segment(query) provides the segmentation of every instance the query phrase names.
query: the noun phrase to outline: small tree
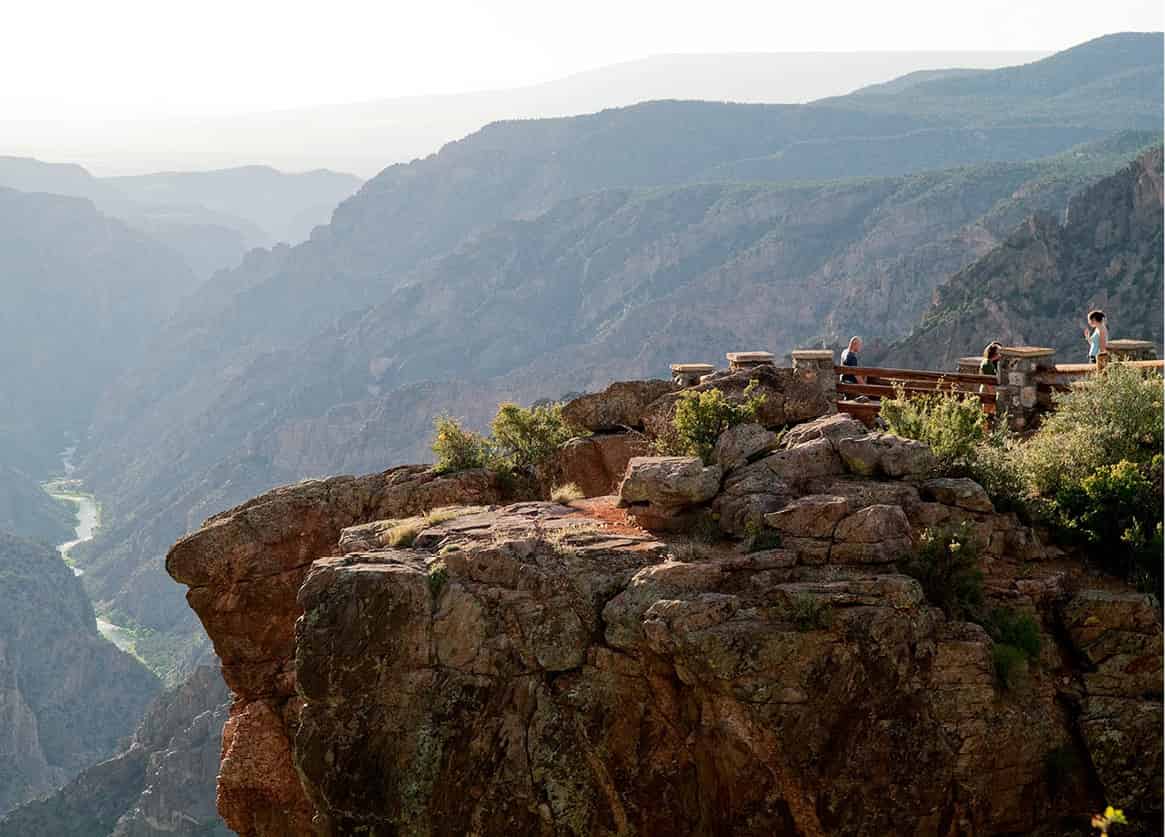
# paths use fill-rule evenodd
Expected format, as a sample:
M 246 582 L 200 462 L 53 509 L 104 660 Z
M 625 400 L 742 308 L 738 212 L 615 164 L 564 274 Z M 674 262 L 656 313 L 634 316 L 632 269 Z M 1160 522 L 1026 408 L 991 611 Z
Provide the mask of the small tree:
M 436 460 L 434 469 L 440 473 L 446 473 L 476 468 L 488 467 L 494 458 L 489 440 L 479 434 L 466 429 L 455 419 L 447 415 L 441 415 L 434 420 L 435 435 L 432 447 Z
M 908 397 L 900 385 L 895 398 L 884 400 L 881 404 L 880 413 L 892 434 L 921 441 L 929 445 L 937 460 L 939 471 L 948 474 L 971 468 L 976 459 L 977 447 L 987 439 L 988 429 L 986 418 L 978 398 L 951 392 Z
M 902 572 L 918 580 L 928 601 L 943 610 L 949 618 L 967 620 L 979 616 L 983 600 L 983 575 L 978 566 L 978 546 L 970 525 L 964 522 L 957 527 L 925 530 L 915 551 L 898 562 Z
M 720 389 L 714 388 L 699 392 L 686 391 L 681 393 L 676 404 L 671 433 L 665 433 L 657 447 L 658 452 L 700 457 L 706 464 L 710 463 L 716 442 L 724 431 L 736 425 L 755 421 L 765 400 L 764 393 L 755 394 L 756 381 L 749 384 L 744 393 L 744 400 L 739 402 L 730 401 Z
M 586 432 L 567 424 L 562 415 L 562 405 L 536 406 L 528 409 L 512 403 L 502 403 L 491 425 L 494 446 L 501 459 L 513 469 L 527 470 L 549 459 L 562 443 Z

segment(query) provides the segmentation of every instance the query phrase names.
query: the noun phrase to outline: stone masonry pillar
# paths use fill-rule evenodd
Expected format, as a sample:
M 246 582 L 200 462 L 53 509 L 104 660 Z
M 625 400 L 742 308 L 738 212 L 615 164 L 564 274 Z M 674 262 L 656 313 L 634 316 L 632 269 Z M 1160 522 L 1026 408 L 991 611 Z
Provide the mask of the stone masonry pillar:
M 999 382 L 996 405 L 998 414 L 1006 413 L 1009 427 L 1014 430 L 1022 430 L 1032 425 L 1038 405 L 1036 373 L 1041 369 L 1054 366 L 1055 350 L 1051 348 L 1023 346 L 1019 347 L 1002 347 L 999 365 Z
M 792 352 L 793 366 L 794 371 L 803 382 L 819 387 L 832 407 L 831 412 L 836 412 L 837 390 L 837 382 L 838 378 L 835 368 L 834 354 L 832 350 L 824 349 L 799 349 Z

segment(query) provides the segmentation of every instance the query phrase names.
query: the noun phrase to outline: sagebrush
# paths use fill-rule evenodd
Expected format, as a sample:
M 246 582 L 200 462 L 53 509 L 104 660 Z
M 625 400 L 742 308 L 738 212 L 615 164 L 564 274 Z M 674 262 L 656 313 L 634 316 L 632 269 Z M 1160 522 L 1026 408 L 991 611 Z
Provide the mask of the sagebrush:
M 699 392 L 687 391 L 681 393 L 676 403 L 674 416 L 670 428 L 656 440 L 656 451 L 661 454 L 695 456 L 710 464 L 716 443 L 722 433 L 733 426 L 756 421 L 765 400 L 765 394 L 755 392 L 756 384 L 755 380 L 745 389 L 743 401 L 734 401 L 727 398 L 721 390 L 714 388 Z

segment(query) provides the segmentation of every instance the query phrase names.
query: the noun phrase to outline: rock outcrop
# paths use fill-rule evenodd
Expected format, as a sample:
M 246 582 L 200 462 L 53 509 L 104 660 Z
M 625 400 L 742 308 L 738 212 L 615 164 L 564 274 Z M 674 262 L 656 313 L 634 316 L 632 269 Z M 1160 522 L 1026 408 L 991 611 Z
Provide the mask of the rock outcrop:
M 291 748 L 302 702 L 295 694 L 295 622 L 302 611 L 295 598 L 314 560 L 335 551 L 345 527 L 387 518 L 407 518 L 427 510 L 456 503 L 497 503 L 505 496 L 496 475 L 480 470 L 444 476 L 423 467 L 405 466 L 374 475 L 311 481 L 271 492 L 208 520 L 201 530 L 177 543 L 167 557 L 167 570 L 190 589 L 186 597 L 210 635 L 222 664 L 223 677 L 235 696 L 223 733 L 221 769 L 218 782 L 218 810 L 228 825 L 240 835 L 310 834 L 312 811 L 292 762 Z
M 1044 547 L 1017 519 L 988 508 L 974 483 L 928 480 L 922 469 L 930 453 L 832 415 L 792 428 L 782 449 L 726 467 L 683 458 L 633 458 L 622 486 L 626 512 L 609 499 L 500 505 L 496 487 L 479 471 L 441 477 L 418 468 L 283 488 L 215 519 L 175 546 L 167 560 L 224 658 L 224 674 L 238 696 L 225 731 L 218 809 L 243 837 L 303 834 L 816 835 L 1029 833 L 1060 816 L 1079 820 L 1111 801 L 1147 821 L 1160 809 L 1161 765 L 1131 756 L 1160 719 L 1160 618 L 1143 596 L 1093 591 L 1085 568 Z M 980 543 L 989 604 L 1033 615 L 1045 650 L 1012 689 L 997 678 L 991 637 L 979 625 L 949 620 L 895 564 L 926 528 L 968 522 Z M 750 553 L 747 542 L 648 532 L 625 514 L 652 502 L 711 514 L 744 507 L 781 542 Z

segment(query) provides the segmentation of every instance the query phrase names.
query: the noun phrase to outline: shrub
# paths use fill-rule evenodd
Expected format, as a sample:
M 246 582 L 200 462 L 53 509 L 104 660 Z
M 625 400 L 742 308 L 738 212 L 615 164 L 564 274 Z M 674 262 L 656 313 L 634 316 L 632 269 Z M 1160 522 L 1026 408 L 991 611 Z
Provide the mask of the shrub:
M 432 449 L 436 458 L 434 468 L 439 474 L 477 468 L 487 467 L 493 459 L 491 446 L 488 440 L 479 434 L 463 428 L 459 422 L 451 417 L 444 415 L 436 418 L 434 422 L 435 434 Z
M 1054 412 L 1047 416 L 1041 428 L 1020 450 L 1020 466 L 1031 489 L 1045 497 L 1054 497 L 1064 489 L 1080 483 L 1103 466 L 1116 464 L 1123 460 L 1138 463 L 1148 462 L 1161 451 L 1163 439 L 1163 387 L 1160 379 L 1129 367 L 1113 364 L 1104 373 L 1092 375 L 1073 386 L 1071 392 L 1056 396 Z
M 832 623 L 832 609 L 823 601 L 809 594 L 797 594 L 791 598 L 785 609 L 784 617 L 795 624 L 798 630 L 804 632 L 828 628 Z
M 997 681 L 1002 688 L 1013 689 L 1018 685 L 1021 679 L 1021 674 L 1026 668 L 1026 656 L 1022 650 L 1013 646 L 1002 643 L 996 643 L 992 649 L 992 661 Z
M 491 429 L 494 448 L 505 464 L 514 469 L 528 470 L 549 459 L 563 442 L 585 433 L 568 425 L 562 416 L 562 406 L 558 404 L 525 408 L 512 403 L 502 403 L 491 425 Z
M 1152 592 L 1159 592 L 1162 575 L 1162 531 L 1161 484 L 1162 458 L 1159 453 L 1146 463 L 1137 463 L 1124 459 L 1113 465 L 1102 465 L 1078 482 L 1063 482 L 1048 506 L 1049 516 L 1062 535 L 1071 541 L 1085 545 L 1093 556 L 1112 572 L 1135 580 Z
M 1038 658 L 1041 646 L 1039 626 L 1031 616 L 1006 609 L 997 609 L 993 611 L 983 625 L 995 642 L 1018 648 L 1028 659 L 1033 660 Z
M 744 401 L 732 402 L 718 389 L 714 388 L 700 392 L 684 391 L 677 401 L 671 431 L 662 436 L 656 451 L 676 455 L 699 456 L 706 464 L 710 463 L 715 445 L 720 435 L 729 428 L 736 425 L 755 421 L 766 397 L 763 393 L 753 394 L 756 384 L 755 380 L 746 388 Z
M 974 463 L 978 446 L 986 440 L 988 434 L 986 417 L 976 396 L 966 396 L 950 392 L 908 397 L 900 386 L 895 398 L 881 401 L 880 414 L 892 434 L 928 443 L 938 462 L 938 470 L 947 475 L 958 469 L 967 469 Z
M 563 485 L 553 487 L 550 494 L 550 499 L 554 502 L 566 505 L 573 501 L 583 499 L 585 495 L 576 483 L 568 483 Z
M 428 568 L 427 577 L 427 581 L 430 592 L 434 601 L 439 597 L 448 580 L 448 572 L 446 564 L 442 561 L 438 560 L 431 563 Z
M 779 548 L 783 545 L 780 532 L 755 521 L 750 521 L 745 525 L 746 543 L 745 550 L 749 553 Z
M 900 570 L 918 580 L 928 601 L 940 608 L 952 619 L 970 619 L 978 615 L 983 599 L 983 577 L 978 565 L 978 545 L 969 524 L 963 523 L 957 527 L 925 530 L 915 551 L 898 562 Z

